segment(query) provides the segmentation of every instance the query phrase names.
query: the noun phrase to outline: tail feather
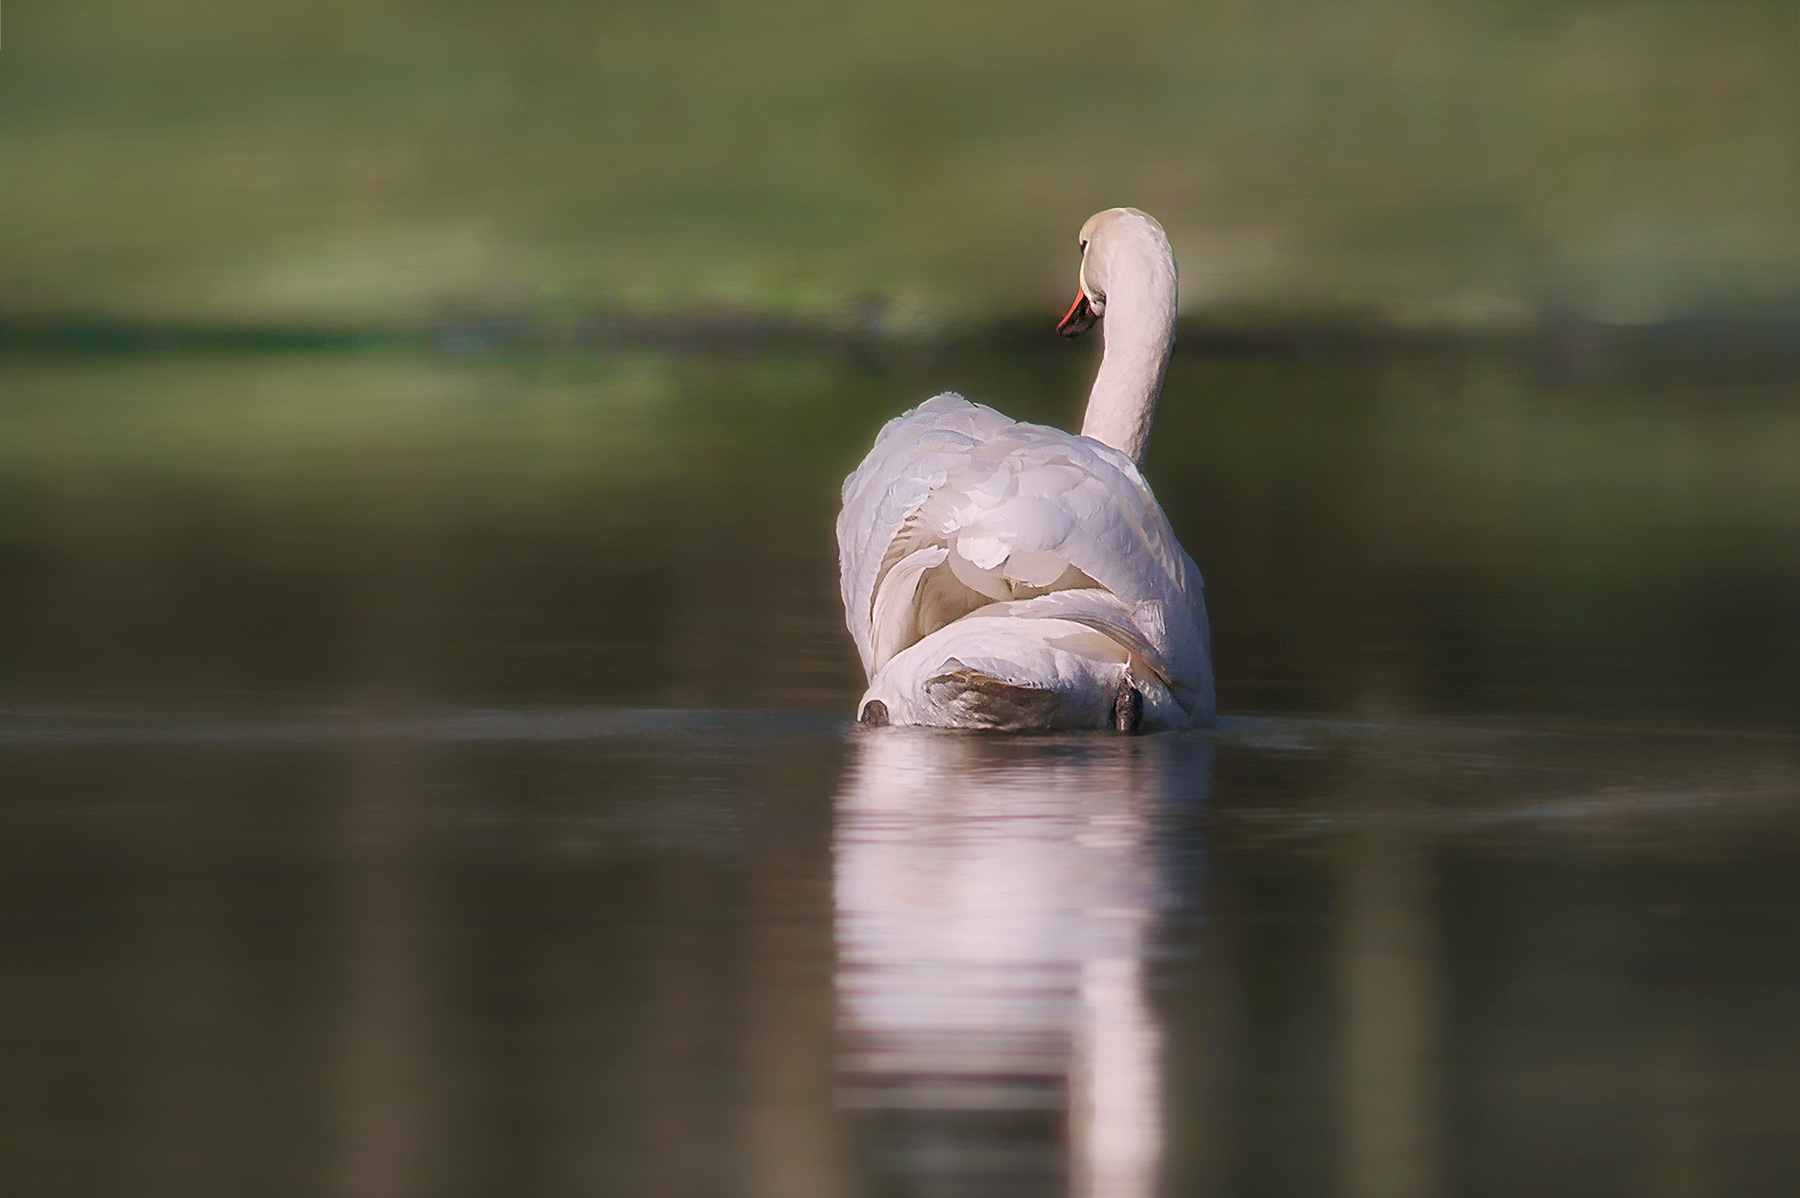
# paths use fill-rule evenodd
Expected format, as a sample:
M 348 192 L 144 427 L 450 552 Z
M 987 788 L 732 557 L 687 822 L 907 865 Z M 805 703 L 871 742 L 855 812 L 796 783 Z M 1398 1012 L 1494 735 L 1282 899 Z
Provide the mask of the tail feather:
M 958 724 L 963 727 L 999 730 L 1041 729 L 1056 727 L 1064 697 L 1055 690 L 1019 685 L 967 666 L 953 658 L 944 664 L 953 668 L 926 680 L 925 689 L 929 697 L 945 710 L 959 714 Z

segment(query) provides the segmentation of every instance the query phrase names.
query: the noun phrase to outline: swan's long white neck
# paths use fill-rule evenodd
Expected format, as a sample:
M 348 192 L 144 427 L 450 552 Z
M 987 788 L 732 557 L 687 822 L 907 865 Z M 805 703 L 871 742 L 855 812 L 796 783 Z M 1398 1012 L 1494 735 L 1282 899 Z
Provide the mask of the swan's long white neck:
M 1177 283 L 1174 262 L 1160 236 L 1154 252 L 1120 253 L 1109 264 L 1103 322 L 1104 354 L 1091 392 L 1081 433 L 1126 453 L 1133 461 L 1141 464 L 1176 333 Z

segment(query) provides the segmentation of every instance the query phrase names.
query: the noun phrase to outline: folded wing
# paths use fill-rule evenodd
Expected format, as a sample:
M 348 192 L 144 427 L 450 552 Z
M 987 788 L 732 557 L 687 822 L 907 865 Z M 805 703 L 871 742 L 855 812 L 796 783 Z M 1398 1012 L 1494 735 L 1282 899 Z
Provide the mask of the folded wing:
M 1112 642 L 1140 668 L 1163 678 L 1175 692 L 1210 698 L 1200 574 L 1180 546 L 1137 467 L 1124 455 L 1094 440 L 1011 420 L 991 409 L 946 393 L 887 423 L 865 461 L 845 482 L 838 528 L 842 591 L 852 635 L 871 680 L 897 653 L 957 619 L 1017 616 L 1071 619 Z

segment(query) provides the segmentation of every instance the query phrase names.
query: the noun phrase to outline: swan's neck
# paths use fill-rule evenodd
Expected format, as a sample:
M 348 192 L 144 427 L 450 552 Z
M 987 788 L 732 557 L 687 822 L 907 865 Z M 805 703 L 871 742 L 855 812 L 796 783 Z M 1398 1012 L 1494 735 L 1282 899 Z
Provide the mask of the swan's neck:
M 1089 398 L 1081 433 L 1127 454 L 1133 461 L 1141 464 L 1175 336 L 1176 312 L 1176 283 L 1173 261 L 1144 264 L 1108 289 L 1102 326 L 1104 349 L 1102 362 Z

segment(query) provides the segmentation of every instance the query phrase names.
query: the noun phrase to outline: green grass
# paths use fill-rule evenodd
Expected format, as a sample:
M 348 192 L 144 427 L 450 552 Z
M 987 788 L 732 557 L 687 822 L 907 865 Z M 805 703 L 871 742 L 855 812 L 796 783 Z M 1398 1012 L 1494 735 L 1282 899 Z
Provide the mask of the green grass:
M 1632 321 L 1800 292 L 1800 12 L 1791 3 L 1335 2 L 1080 5 L 1064 3 L 651 4 L 342 2 L 83 0 L 9 9 L 0 69 L 0 312 L 102 312 L 129 319 L 355 323 L 425 322 L 465 308 L 522 310 L 555 319 L 610 305 L 657 311 L 721 305 L 830 319 L 873 310 L 898 327 L 1054 306 L 1071 284 L 1075 231 L 1088 212 L 1119 202 L 1148 207 L 1172 231 L 1190 308 L 1274 314 L 1349 308 L 1398 322 L 1501 324 L 1555 308 Z

